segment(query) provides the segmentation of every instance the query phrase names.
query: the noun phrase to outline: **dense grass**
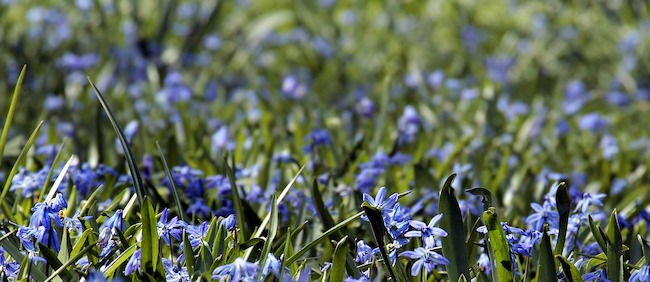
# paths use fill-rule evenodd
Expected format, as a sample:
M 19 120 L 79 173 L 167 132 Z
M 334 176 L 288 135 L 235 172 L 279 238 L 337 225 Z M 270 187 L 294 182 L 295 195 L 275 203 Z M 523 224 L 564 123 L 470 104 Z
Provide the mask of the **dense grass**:
M 116 279 L 130 280 L 323 281 L 472 281 L 650 281 L 646 224 L 650 221 L 648 186 L 650 101 L 649 66 L 648 8 L 642 0 L 628 3 L 497 1 L 488 4 L 475 1 L 217 1 L 77 1 L 0 1 L 0 122 L 3 126 L 0 141 L 0 279 L 7 280 L 66 281 Z

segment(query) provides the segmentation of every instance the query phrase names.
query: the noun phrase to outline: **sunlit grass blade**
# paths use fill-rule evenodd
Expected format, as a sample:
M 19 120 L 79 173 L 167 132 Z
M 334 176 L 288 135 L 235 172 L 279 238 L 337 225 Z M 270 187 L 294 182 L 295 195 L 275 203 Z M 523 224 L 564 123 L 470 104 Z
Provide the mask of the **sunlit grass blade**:
M 558 255 L 562 255 L 565 243 L 566 236 L 568 223 L 571 207 L 571 197 L 565 182 L 561 182 L 557 190 L 556 194 L 556 198 L 557 208 L 559 215 L 559 230 L 557 242 L 555 248 L 554 254 Z
M 75 159 L 75 157 L 73 154 L 61 170 L 57 178 L 51 187 L 50 190 L 45 199 L 46 203 L 53 199 L 57 192 L 59 186 L 62 182 L 71 164 Z
M 540 247 L 540 251 L 537 275 L 540 278 L 536 280 L 539 282 L 553 282 L 557 281 L 557 278 L 555 260 L 552 249 L 549 235 L 548 234 L 548 225 L 545 225 L 543 232 L 542 240 Z
M 461 211 L 453 189 L 451 185 L 457 174 L 453 174 L 448 177 L 439 193 L 439 204 L 438 211 L 443 215 L 439 223 L 439 227 L 448 232 L 448 236 L 441 238 L 443 255 L 451 262 L 446 267 L 450 281 L 457 281 L 462 274 L 465 277 L 469 277 L 469 263 L 467 246 L 465 240 L 466 236 L 466 232 L 464 224 L 458 224 L 463 222 Z
M 273 247 L 273 242 L 277 233 L 278 227 L 278 205 L 276 205 L 276 197 L 275 193 L 272 197 L 271 206 L 271 215 L 269 231 L 267 238 L 261 252 L 259 260 L 260 260 L 260 265 L 264 265 L 266 261 L 268 255 L 271 251 L 272 245 Z
M 52 162 L 52 164 L 49 171 L 43 184 L 42 191 L 46 191 L 49 185 L 53 175 L 55 169 L 58 165 L 59 162 L 67 139 L 64 138 L 64 139 L 59 148 Z M 44 194 L 45 193 L 41 193 L 39 196 L 39 202 L 41 202 L 43 198 Z
M 10 104 L 0 138 L 0 159 L 4 157 L 4 151 L 9 132 L 10 127 L 16 110 L 16 106 L 18 99 L 20 91 L 24 78 L 26 70 L 27 65 L 24 65 L 19 75 L 11 100 Z M 2 162 L 0 160 L 0 167 L 2 166 Z
M 499 220 L 496 208 L 491 207 L 483 213 L 483 219 L 488 231 L 487 235 L 489 239 L 488 246 L 490 257 L 496 267 L 496 272 L 493 269 L 494 281 L 514 281 L 514 272 L 513 265 L 510 254 L 510 249 L 503 229 Z
M 13 177 L 16 175 L 21 165 L 25 160 L 30 149 L 33 145 L 37 138 L 41 128 L 44 122 L 40 121 L 35 129 L 30 136 L 27 142 L 23 148 L 10 172 L 9 173 L 6 178 L 4 187 L 0 195 L 2 210 L 6 218 L 11 221 L 18 223 L 10 209 L 6 200 L 6 196 L 11 186 Z
M 618 221 L 616 208 L 610 215 L 610 217 L 607 228 L 607 240 L 608 242 L 606 251 L 607 257 L 607 278 L 614 282 L 623 282 L 623 261 L 622 254 L 623 250 L 622 239 L 619 222 Z
M 348 246 L 346 241 L 348 237 L 344 236 L 338 243 L 337 242 L 332 261 L 332 270 L 330 278 L 330 281 L 343 281 L 345 277 L 346 271 L 346 255 L 348 252 Z
M 97 87 L 93 83 L 88 77 L 89 83 L 93 88 L 96 95 L 110 122 L 119 139 L 124 153 L 126 158 L 127 163 L 133 182 L 134 188 L 138 196 L 139 202 L 142 206 L 146 192 L 143 181 L 134 156 L 131 150 L 127 140 L 121 127 L 117 122 L 113 114 L 104 98 Z
M 112 277 L 117 269 L 129 260 L 131 256 L 137 249 L 137 245 L 135 244 L 128 248 L 122 253 L 114 260 L 111 262 L 103 272 L 104 276 L 107 277 Z
M 158 272 L 160 260 L 159 253 L 159 241 L 157 229 L 157 221 L 156 221 L 154 209 L 147 196 L 145 198 L 142 207 L 142 242 L 141 265 L 143 272 L 153 275 Z
M 303 255 L 310 250 L 323 241 L 338 230 L 347 225 L 359 219 L 365 212 L 360 212 L 353 215 L 326 231 L 315 239 L 302 248 L 292 256 L 286 259 L 286 264 L 288 265 L 294 262 Z
M 182 207 L 180 199 L 176 185 L 168 165 L 163 151 L 158 141 L 156 141 L 156 145 L 159 152 L 162 164 L 167 177 L 170 182 L 172 195 L 175 203 L 177 207 L 177 211 L 180 219 L 184 221 L 184 222 L 188 222 L 186 216 L 185 218 L 185 213 Z
M 582 276 L 579 270 L 572 263 L 562 256 L 560 255 L 556 255 L 555 258 L 559 261 L 564 273 L 564 277 L 566 278 L 567 282 L 583 282 Z
M 387 253 L 384 238 L 386 235 L 386 229 L 384 225 L 384 220 L 382 216 L 381 211 L 369 205 L 368 203 L 364 202 L 361 206 L 364 211 L 368 217 L 368 219 L 370 222 L 372 231 L 377 244 L 384 263 L 393 281 L 400 281 L 396 275 L 392 267 L 391 261 Z

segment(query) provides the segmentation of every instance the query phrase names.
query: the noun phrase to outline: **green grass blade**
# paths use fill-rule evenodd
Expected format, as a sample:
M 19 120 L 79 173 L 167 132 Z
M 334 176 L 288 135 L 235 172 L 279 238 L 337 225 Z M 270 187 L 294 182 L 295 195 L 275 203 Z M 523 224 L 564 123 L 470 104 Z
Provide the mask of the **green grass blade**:
M 157 272 L 159 261 L 160 263 L 159 250 L 159 240 L 157 230 L 157 221 L 156 221 L 154 209 L 147 196 L 145 198 L 142 207 L 142 242 L 141 265 L 143 273 L 153 274 Z
M 543 282 L 556 282 L 557 278 L 555 260 L 552 249 L 549 235 L 548 234 L 548 225 L 545 225 L 541 243 L 538 267 L 538 271 L 537 271 L 539 279 L 536 281 Z
M 185 213 L 182 207 L 179 195 L 178 194 L 177 189 L 170 170 L 168 165 L 163 151 L 158 141 L 156 141 L 156 145 L 160 155 L 162 164 L 163 164 L 163 168 L 169 181 L 170 181 L 172 194 L 175 202 L 180 219 L 184 221 L 184 222 L 188 222 L 185 216 Z
M 57 178 L 53 184 L 50 188 L 49 193 L 48 193 L 46 198 L 45 199 L 46 203 L 53 199 L 57 192 L 59 186 L 62 182 L 65 177 L 65 175 L 71 164 L 74 161 L 75 157 L 74 155 L 70 157 L 70 158 L 66 163 L 60 172 Z
M 133 245 L 132 245 L 128 248 L 114 260 L 112 261 L 103 273 L 105 277 L 111 277 L 119 267 L 128 261 L 131 256 L 136 251 L 137 245 L 135 244 Z
M 53 160 L 52 164 L 44 182 L 43 186 L 41 190 L 46 191 L 52 178 L 54 171 L 60 160 L 62 154 L 61 154 L 65 146 L 66 141 L 65 137 L 59 148 Z M 42 201 L 44 194 L 45 193 L 41 193 L 39 196 L 39 202 L 43 202 Z
M 610 217 L 607 228 L 607 235 L 609 243 L 606 250 L 607 258 L 607 278 L 614 282 L 623 282 L 623 266 L 622 251 L 623 253 L 622 239 L 619 222 L 618 223 L 617 212 L 615 208 Z
M 346 241 L 348 237 L 344 236 L 337 244 L 334 252 L 334 256 L 332 260 L 332 270 L 330 278 L 330 281 L 343 281 L 345 277 L 346 271 L 346 255 L 348 252 L 348 245 Z
M 642 252 L 646 262 L 650 262 L 650 246 L 646 240 L 639 234 L 637 234 L 637 239 L 642 248 Z
M 16 110 L 16 106 L 18 99 L 20 91 L 24 78 L 26 70 L 27 65 L 24 65 L 20 73 L 14 90 L 9 108 L 2 131 L 0 138 L 0 158 L 4 157 L 4 151 L 9 132 L 10 127 Z M 0 162 L 0 167 L 2 166 L 2 162 Z
M 496 266 L 496 277 L 495 281 L 514 281 L 514 272 L 513 265 L 510 254 L 510 249 L 503 229 L 499 220 L 496 208 L 491 207 L 483 213 L 483 218 L 488 231 L 487 235 L 489 239 L 488 246 L 489 244 L 489 249 L 492 254 L 490 258 Z
M 381 211 L 369 205 L 368 203 L 364 202 L 361 206 L 367 215 L 370 222 L 372 231 L 379 249 L 381 255 L 383 259 L 383 262 L 394 282 L 395 281 L 400 281 L 393 270 L 391 262 L 386 250 L 384 239 L 386 235 L 386 229 L 384 225 L 384 221 L 382 216 Z
M 55 252 L 44 245 L 39 243 L 39 250 L 41 254 L 45 259 L 47 264 L 54 269 L 58 269 L 62 267 L 63 263 L 59 260 Z M 63 268 L 59 275 L 63 281 L 70 281 L 74 278 L 72 275 L 67 269 Z
M 97 87 L 93 83 L 88 77 L 89 83 L 93 88 L 98 99 L 119 139 L 125 155 L 127 163 L 133 182 L 134 187 L 138 196 L 139 203 L 142 205 L 146 192 L 142 178 L 135 159 L 130 147 L 121 127 L 117 122 L 113 114 L 104 98 Z
M 443 255 L 451 262 L 446 268 L 448 273 L 449 281 L 458 281 L 461 275 L 465 277 L 470 277 L 467 245 L 464 239 L 467 237 L 464 224 L 460 224 L 463 220 L 460 208 L 451 185 L 457 174 L 453 174 L 448 177 L 440 191 L 439 198 L 439 205 L 438 209 L 443 215 L 439 223 L 439 227 L 448 232 L 448 236 L 441 238 Z
M 588 219 L 589 224 L 591 231 L 591 232 L 599 246 L 603 251 L 607 250 L 607 243 L 605 240 L 606 235 L 604 233 L 600 227 L 595 223 L 590 215 L 589 214 Z
M 359 219 L 365 212 L 360 212 L 356 214 L 341 222 L 332 228 L 331 228 L 312 241 L 302 248 L 292 256 L 286 259 L 286 266 L 294 262 L 303 255 L 311 249 L 323 241 L 338 230 Z
M 556 243 L 554 254 L 558 255 L 562 255 L 564 247 L 571 207 L 571 197 L 565 182 L 561 182 L 557 190 L 556 194 L 556 198 L 557 208 L 559 215 L 559 230 L 557 244 Z
M 569 261 L 564 257 L 560 255 L 556 255 L 555 258 L 559 261 L 564 273 L 564 275 L 568 282 L 583 282 L 583 280 L 580 272 L 576 267 L 574 264 Z
M 15 163 L 10 172 L 7 176 L 2 192 L 0 194 L 2 209 L 6 218 L 11 221 L 18 223 L 14 217 L 9 207 L 5 197 L 11 185 L 13 177 L 15 176 L 18 171 L 20 166 L 25 160 L 27 156 L 29 150 L 35 142 L 42 126 L 44 121 L 40 121 L 35 129 L 30 136 L 28 140 L 18 157 Z
M 77 254 L 70 259 L 68 260 L 60 267 L 49 276 L 44 282 L 48 282 L 52 280 L 65 270 L 70 266 L 77 262 L 80 259 L 88 252 L 95 248 L 95 244 L 91 244 L 80 250 Z
M 243 208 L 242 205 L 242 200 L 239 194 L 239 189 L 237 185 L 233 169 L 234 165 L 234 159 L 230 157 L 233 160 L 232 167 L 229 163 L 229 159 L 228 155 L 226 154 L 223 159 L 226 168 L 226 172 L 227 176 L 230 181 L 231 187 L 232 200 L 234 205 L 236 220 L 236 224 L 242 235 L 237 236 L 238 243 L 241 243 L 244 238 L 249 238 L 250 231 L 246 228 Z

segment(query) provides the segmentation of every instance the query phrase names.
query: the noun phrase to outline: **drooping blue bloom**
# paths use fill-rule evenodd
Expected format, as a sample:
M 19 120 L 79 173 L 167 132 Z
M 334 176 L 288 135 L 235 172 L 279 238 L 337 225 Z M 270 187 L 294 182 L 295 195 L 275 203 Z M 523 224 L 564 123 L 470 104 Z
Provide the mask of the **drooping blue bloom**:
M 236 226 L 236 219 L 235 214 L 231 214 L 225 218 L 221 223 L 228 231 L 233 231 Z
M 357 246 L 356 250 L 357 256 L 356 254 L 355 260 L 357 263 L 362 264 L 370 263 L 372 260 L 375 254 L 372 247 L 371 247 L 363 240 L 358 240 L 356 246 Z
M 124 275 L 128 276 L 134 272 L 135 271 L 141 272 L 141 254 L 142 250 L 141 249 L 137 249 L 132 255 L 129 259 L 127 263 L 124 271 Z
M 427 273 L 430 273 L 436 266 L 441 265 L 447 265 L 450 263 L 448 259 L 430 249 L 426 249 L 421 247 L 417 247 L 414 251 L 407 251 L 403 252 L 398 256 L 416 260 L 411 269 L 411 275 L 416 276 L 420 273 L 422 269 L 426 268 Z
M 585 274 L 582 275 L 582 279 L 586 282 L 611 282 L 611 280 L 607 279 L 605 271 L 603 268 L 601 268 L 597 270 L 596 271 Z
M 287 282 L 292 281 L 289 268 L 285 265 L 284 274 L 284 278 L 281 279 L 282 270 L 281 268 L 282 262 L 275 257 L 272 253 L 269 253 L 262 269 L 262 280 L 263 282 L 270 273 L 279 281 L 283 282 Z
M 645 264 L 638 270 L 631 274 L 630 279 L 629 277 L 629 282 L 637 282 L 650 281 L 650 264 Z
M 421 237 L 423 244 L 425 248 L 434 248 L 436 245 L 435 236 L 441 237 L 445 237 L 449 234 L 444 230 L 435 226 L 440 219 L 442 218 L 443 214 L 438 214 L 432 218 L 429 224 L 416 220 L 412 220 L 408 223 L 416 230 L 409 231 L 404 234 L 405 237 Z
M 237 258 L 233 263 L 220 266 L 214 269 L 212 275 L 212 279 L 219 280 L 226 279 L 226 281 L 254 281 L 258 278 L 258 274 L 260 270 L 260 266 L 256 263 L 248 262 L 241 258 Z
M 200 245 L 205 244 L 203 243 L 207 244 L 206 237 L 209 226 L 208 222 L 202 222 L 201 224 L 197 226 L 193 225 L 188 225 L 186 231 L 187 229 L 188 239 L 190 240 L 190 244 L 192 247 L 194 249 Z
M 55 197 L 50 200 L 48 204 L 49 208 L 53 210 L 54 212 L 58 212 L 62 210 L 63 209 L 68 207 L 67 203 L 65 199 L 61 193 L 56 193 Z

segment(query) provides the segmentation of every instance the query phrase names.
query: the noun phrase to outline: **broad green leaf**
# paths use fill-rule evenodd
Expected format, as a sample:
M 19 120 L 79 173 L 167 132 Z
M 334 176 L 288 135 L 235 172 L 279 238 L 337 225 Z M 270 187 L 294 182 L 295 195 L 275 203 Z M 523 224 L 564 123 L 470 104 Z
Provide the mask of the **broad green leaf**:
M 446 267 L 449 281 L 458 281 L 461 275 L 465 277 L 470 277 L 468 254 L 467 246 L 465 240 L 459 240 L 459 237 L 463 239 L 467 237 L 464 224 L 458 224 L 463 222 L 461 211 L 453 189 L 451 185 L 457 174 L 453 174 L 448 177 L 439 193 L 439 203 L 438 212 L 443 215 L 439 223 L 439 227 L 448 232 L 448 236 L 441 238 L 443 255 L 451 262 Z
M 24 65 L 19 75 L 11 100 L 10 104 L 0 137 L 0 158 L 4 158 L 4 151 L 9 132 L 10 127 L 16 110 L 16 107 L 21 88 L 24 78 L 26 70 L 27 65 Z M 2 162 L 0 162 L 0 167 L 2 166 Z M 4 198 L 4 196 L 0 198 Z
M 483 214 L 483 218 L 488 231 L 487 235 L 489 239 L 488 246 L 489 252 L 491 253 L 490 258 L 496 267 L 496 271 L 493 271 L 493 275 L 496 275 L 494 281 L 514 281 L 514 269 L 510 254 L 510 249 L 504 231 L 502 227 L 495 207 L 489 207 Z
M 134 188 L 138 197 L 139 202 L 142 206 L 146 192 L 143 181 L 138 168 L 136 160 L 131 150 L 127 140 L 120 125 L 117 122 L 113 114 L 104 98 L 97 87 L 93 83 L 88 77 L 89 84 L 93 87 L 94 91 L 112 126 L 119 139 L 124 153 L 126 158 L 127 163 L 133 182 Z
M 191 246 L 186 230 L 183 230 L 183 251 L 185 264 L 187 268 L 188 273 L 190 274 L 190 278 L 192 278 L 191 276 L 195 271 L 195 260 L 194 253 Z
M 294 262 L 299 258 L 324 240 L 330 235 L 334 233 L 338 230 L 347 225 L 359 219 L 365 212 L 360 212 L 356 214 L 341 222 L 332 228 L 331 228 L 322 234 L 302 248 L 297 252 L 293 255 L 286 259 L 286 266 Z
M 556 198 L 557 208 L 559 215 L 559 230 L 557 244 L 556 243 L 554 254 L 558 255 L 562 255 L 564 247 L 571 207 L 571 197 L 565 182 L 561 182 L 557 190 L 556 194 Z
M 386 235 L 386 230 L 381 212 L 381 211 L 376 208 L 369 205 L 368 203 L 364 202 L 361 206 L 365 212 L 370 222 L 372 231 L 377 244 L 384 263 L 393 281 L 400 281 L 397 277 L 392 267 L 391 261 L 387 253 L 384 238 Z
M 337 244 L 334 252 L 334 256 L 332 260 L 332 269 L 330 281 L 341 281 L 345 278 L 346 270 L 346 255 L 348 252 L 348 246 L 346 241 L 348 237 L 344 236 Z
M 182 207 L 179 195 L 178 194 L 176 185 L 168 165 L 163 151 L 158 141 L 156 141 L 156 145 L 159 152 L 164 171 L 167 177 L 170 182 L 171 187 L 171 191 L 176 205 L 178 214 L 180 219 L 185 222 L 189 222 L 185 216 L 185 212 Z
M 623 253 L 622 238 L 616 210 L 615 208 L 611 214 L 607 228 L 607 234 L 609 245 L 608 243 L 606 251 L 607 257 L 607 278 L 614 282 L 623 282 L 623 270 L 624 272 L 623 263 Z
M 557 278 L 555 260 L 552 249 L 549 235 L 548 234 L 548 225 L 545 225 L 541 243 L 537 275 L 539 279 L 536 281 L 543 282 L 556 282 Z
M 148 273 L 153 274 L 157 272 L 160 260 L 159 253 L 159 240 L 157 230 L 157 223 L 155 215 L 154 209 L 147 196 L 145 198 L 142 207 L 142 242 L 141 265 L 143 273 Z
M 559 261 L 564 273 L 564 275 L 568 282 L 583 282 L 583 280 L 580 272 L 576 267 L 574 264 L 569 261 L 564 257 L 560 255 L 556 255 L 555 258 Z

